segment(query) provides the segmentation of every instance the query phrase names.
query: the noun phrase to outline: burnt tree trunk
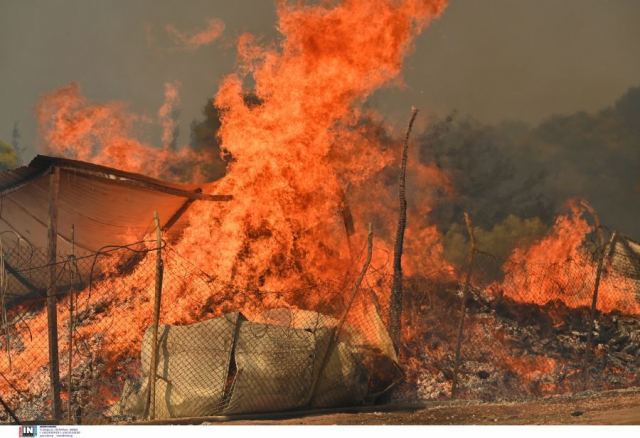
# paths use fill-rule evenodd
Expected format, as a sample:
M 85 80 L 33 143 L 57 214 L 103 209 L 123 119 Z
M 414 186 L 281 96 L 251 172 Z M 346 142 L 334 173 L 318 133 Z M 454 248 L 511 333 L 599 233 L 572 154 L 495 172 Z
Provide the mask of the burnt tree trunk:
M 407 220 L 406 181 L 406 171 L 408 155 L 408 150 L 410 134 L 418 112 L 416 108 L 413 108 L 410 120 L 406 134 L 402 152 L 401 171 L 399 181 L 399 217 L 394 250 L 394 257 L 393 264 L 394 270 L 389 321 L 390 333 L 396 352 L 400 354 L 403 287 L 402 259 L 404 238 Z

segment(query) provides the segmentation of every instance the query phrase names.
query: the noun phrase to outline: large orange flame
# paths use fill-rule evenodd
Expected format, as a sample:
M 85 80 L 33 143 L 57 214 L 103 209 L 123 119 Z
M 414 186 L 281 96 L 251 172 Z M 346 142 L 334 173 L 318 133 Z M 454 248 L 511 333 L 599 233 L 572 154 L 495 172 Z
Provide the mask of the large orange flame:
M 375 225 L 374 259 L 366 283 L 381 303 L 388 300 L 391 249 L 397 217 L 397 167 L 401 142 L 379 135 L 380 117 L 361 106 L 373 91 L 396 80 L 415 37 L 445 8 L 445 0 L 350 0 L 317 4 L 278 2 L 278 28 L 283 38 L 276 46 L 260 47 L 252 35 L 242 35 L 238 41 L 239 68 L 223 80 L 214 102 L 222 111 L 221 143 L 233 159 L 225 179 L 205 186 L 209 192 L 234 194 L 232 203 L 194 203 L 187 213 L 188 224 L 172 249 L 190 260 L 194 269 L 206 272 L 219 287 L 215 290 L 192 276 L 167 276 L 163 290 L 163 323 L 188 323 L 232 309 L 250 313 L 261 308 L 292 306 L 340 313 L 345 291 L 350 290 L 349 276 L 358 271 L 367 222 Z M 166 178 L 171 164 L 192 152 L 165 147 L 158 149 L 132 139 L 132 125 L 141 119 L 126 112 L 122 103 L 94 104 L 83 97 L 75 84 L 46 95 L 37 109 L 46 152 Z M 120 359 L 134 356 L 144 329 L 150 322 L 154 258 L 148 255 L 131 274 L 109 278 L 96 285 L 90 297 L 107 309 L 93 316 L 90 324 L 78 328 L 79 336 L 91 345 L 99 332 L 99 349 L 112 366 Z M 409 274 L 427 268 L 437 275 L 452 275 L 453 269 L 443 260 L 440 236 L 426 217 L 432 206 L 432 187 L 449 188 L 448 180 L 436 167 L 411 164 L 410 177 L 422 186 L 409 214 L 408 243 L 405 260 Z M 27 347 L 16 359 L 44 367 L 47 355 L 37 355 Z M 168 86 L 166 103 L 159 113 L 165 121 L 178 95 Z M 363 315 L 359 322 L 365 324 L 372 306 L 357 301 L 353 311 Z M 44 333 L 46 317 L 40 312 L 29 323 Z M 169 254 L 166 272 L 184 271 Z M 28 376 L 14 368 L 12 376 L 27 385 Z M 250 76 L 255 86 L 248 90 L 244 85 Z M 59 313 L 60 326 L 66 324 L 66 315 Z M 350 213 L 354 217 L 355 227 L 348 225 Z M 261 293 L 266 290 L 284 293 Z
M 191 210 L 189 227 L 178 247 L 203 264 L 202 268 L 248 288 L 264 287 L 272 289 L 308 286 L 314 282 L 338 281 L 352 261 L 340 214 L 346 199 L 355 213 L 357 225 L 356 241 L 363 242 L 364 223 L 381 218 L 383 225 L 377 228 L 377 259 L 381 261 L 393 222 L 396 202 L 386 203 L 389 190 L 376 182 L 378 176 L 397 159 L 398 152 L 379 142 L 361 122 L 364 116 L 360 106 L 373 91 L 397 77 L 413 39 L 444 6 L 444 1 L 398 1 L 377 0 L 369 2 L 346 1 L 336 6 L 310 6 L 281 2 L 278 7 L 279 29 L 285 37 L 279 47 L 260 47 L 251 35 L 243 35 L 238 43 L 239 70 L 223 79 L 215 104 L 223 111 L 221 133 L 222 145 L 234 158 L 226 178 L 209 190 L 235 194 L 234 202 L 220 209 L 202 204 Z M 253 91 L 258 103 L 247 103 L 245 84 L 248 75 L 256 82 Z
M 84 97 L 77 83 L 72 83 L 42 97 L 36 108 L 41 139 L 40 149 L 43 153 L 91 162 L 156 177 L 162 177 L 172 179 L 184 179 L 184 175 L 176 174 L 176 168 L 191 166 L 192 170 L 188 179 L 198 183 L 205 178 L 197 164 L 212 158 L 205 152 L 198 152 L 186 147 L 176 149 L 170 145 L 176 125 L 171 114 L 178 101 L 178 87 L 176 83 L 165 83 L 165 101 L 158 112 L 162 131 L 163 148 L 157 148 L 136 139 L 134 134 L 138 125 L 151 122 L 150 118 L 130 113 L 123 102 L 111 102 L 104 104 L 97 104 Z
M 505 278 L 501 285 L 495 285 L 491 287 L 518 301 L 543 305 L 554 300 L 560 301 L 570 307 L 590 307 L 595 286 L 597 263 L 585 248 L 586 236 L 594 230 L 583 217 L 583 213 L 579 208 L 577 202 L 570 202 L 570 213 L 558 217 L 550 234 L 528 248 L 516 248 L 504 267 Z M 607 312 L 615 310 L 630 314 L 640 314 L 640 304 L 635 298 L 635 283 L 613 272 L 605 271 L 607 275 L 603 275 L 599 286 L 597 308 L 602 311 Z
M 262 47 L 253 35 L 245 34 L 238 39 L 238 64 L 236 72 L 225 77 L 214 100 L 223 117 L 219 136 L 225 153 L 233 158 L 225 178 L 205 186 L 206 192 L 234 194 L 232 203 L 195 202 L 187 212 L 187 225 L 166 256 L 166 272 L 186 272 L 183 277 L 168 275 L 165 279 L 162 323 L 188 323 L 238 308 L 249 315 L 261 309 L 288 306 L 340 313 L 345 292 L 350 289 L 349 277 L 358 270 L 368 222 L 375 227 L 374 259 L 364 285 L 384 304 L 389 297 L 393 241 L 397 216 L 397 172 L 400 142 L 380 135 L 381 116 L 362 107 L 367 97 L 381 87 L 396 83 L 404 60 L 416 36 L 445 9 L 446 0 L 347 0 L 308 5 L 303 2 L 277 2 L 278 28 L 283 38 L 276 44 Z M 46 152 L 167 178 L 176 161 L 208 159 L 192 150 L 168 147 L 175 124 L 169 115 L 178 99 L 176 86 L 167 84 L 165 103 L 158 113 L 163 124 L 163 148 L 155 148 L 132 138 L 133 123 L 143 120 L 118 103 L 94 104 L 82 96 L 77 85 L 71 85 L 45 96 L 37 109 Z M 543 304 L 557 299 L 572 307 L 589 306 L 596 264 L 582 245 L 591 228 L 574 206 L 570 214 L 559 217 L 551 234 L 528 248 L 516 249 L 505 266 L 505 281 L 490 287 L 518 301 Z M 102 352 L 111 368 L 122 359 L 134 357 L 144 330 L 150 323 L 154 259 L 149 255 L 128 275 L 115 275 L 97 284 L 90 298 L 105 309 L 77 330 L 79 339 Z M 436 282 L 456 279 L 454 268 L 444 260 L 441 235 L 427 219 L 434 202 L 434 189 L 452 193 L 450 181 L 437 167 L 423 165 L 413 158 L 410 165 L 411 198 L 404 262 L 407 275 L 418 273 Z M 618 300 L 625 281 L 608 274 L 602 281 L 599 309 L 639 313 L 637 304 Z M 556 364 L 551 358 L 513 358 L 503 351 L 505 365 L 529 381 L 552 371 Z M 46 350 L 30 347 L 25 327 L 20 334 L 26 347 L 13 358 L 43 368 L 47 362 Z M 7 375 L 26 389 L 33 380 L 28 371 L 14 367 Z M 46 336 L 46 314 L 40 311 L 29 322 L 31 332 Z M 403 335 L 423 351 L 419 328 L 406 323 Z M 364 316 L 373 311 L 371 304 L 357 301 L 352 311 Z M 439 356 L 447 354 L 441 346 L 433 346 L 428 353 Z M 212 284 L 188 272 L 205 271 Z M 424 366 L 415 353 L 407 362 Z M 62 327 L 68 322 L 63 311 L 58 316 Z M 8 371 L 7 357 L 1 358 L 0 367 Z M 351 322 L 366 325 L 365 316 Z M 45 390 L 47 382 L 43 378 L 37 383 Z M 191 261 L 186 269 L 182 257 Z

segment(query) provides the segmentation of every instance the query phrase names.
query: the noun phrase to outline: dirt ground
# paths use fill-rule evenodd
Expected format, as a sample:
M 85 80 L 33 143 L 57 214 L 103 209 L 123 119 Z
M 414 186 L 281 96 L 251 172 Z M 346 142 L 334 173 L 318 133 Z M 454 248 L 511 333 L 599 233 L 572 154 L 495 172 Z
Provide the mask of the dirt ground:
M 389 411 L 347 412 L 313 415 L 277 420 L 233 421 L 224 424 L 297 425 L 380 425 L 386 424 L 407 425 L 500 425 L 543 424 L 547 425 L 562 424 L 589 424 L 640 425 L 640 388 L 594 393 L 587 393 L 571 397 L 556 397 L 524 402 L 492 403 L 471 401 L 435 402 L 418 407 L 399 408 Z

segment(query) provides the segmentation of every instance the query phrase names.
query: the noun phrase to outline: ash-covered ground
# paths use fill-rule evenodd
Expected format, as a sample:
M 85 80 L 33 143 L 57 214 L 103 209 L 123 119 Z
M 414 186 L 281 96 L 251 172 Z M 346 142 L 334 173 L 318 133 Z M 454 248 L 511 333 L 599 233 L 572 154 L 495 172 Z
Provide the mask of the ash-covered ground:
M 590 310 L 586 308 L 570 308 L 561 302 L 553 301 L 542 306 L 516 302 L 507 298 L 490 296 L 482 290 L 473 289 L 469 297 L 463 337 L 456 398 L 483 400 L 517 400 L 559 394 L 575 393 L 586 390 L 602 390 L 640 386 L 640 377 L 637 371 L 640 365 L 640 319 L 636 316 L 617 313 L 598 314 L 592 335 L 593 348 L 589 348 Z M 460 287 L 455 285 L 430 285 L 423 280 L 414 278 L 410 282 L 407 318 L 408 330 L 412 335 L 403 352 L 408 380 L 395 391 L 394 400 L 426 400 L 450 398 L 455 358 L 455 351 L 461 299 Z M 432 291 L 425 295 L 425 288 Z

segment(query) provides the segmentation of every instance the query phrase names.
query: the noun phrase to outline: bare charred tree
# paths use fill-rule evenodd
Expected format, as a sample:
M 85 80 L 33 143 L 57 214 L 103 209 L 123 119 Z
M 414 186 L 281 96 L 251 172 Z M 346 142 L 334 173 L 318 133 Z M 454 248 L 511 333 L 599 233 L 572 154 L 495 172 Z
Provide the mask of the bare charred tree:
M 394 270 L 389 322 L 390 324 L 390 334 L 397 354 L 400 352 L 401 332 L 402 305 L 403 287 L 402 259 L 404 238 L 407 220 L 406 181 L 406 171 L 408 155 L 408 150 L 410 134 L 418 112 L 417 108 L 412 108 L 412 113 L 406 134 L 402 153 L 401 170 L 399 184 L 399 218 L 394 250 Z

